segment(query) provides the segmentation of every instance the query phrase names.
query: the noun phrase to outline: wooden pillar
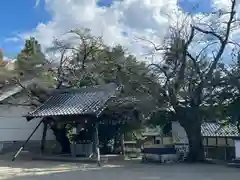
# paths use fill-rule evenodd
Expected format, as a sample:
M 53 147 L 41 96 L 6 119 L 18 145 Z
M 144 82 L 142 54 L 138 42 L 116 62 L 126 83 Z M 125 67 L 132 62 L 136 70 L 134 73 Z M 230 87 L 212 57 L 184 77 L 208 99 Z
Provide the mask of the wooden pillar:
M 44 121 L 43 123 L 44 127 L 43 125 L 43 131 L 41 143 L 41 154 L 44 153 L 46 142 L 46 137 L 47 131 L 48 123 Z
M 75 122 L 74 121 L 72 134 L 73 138 L 73 142 L 72 145 L 71 154 L 74 158 L 75 157 L 77 156 L 76 147 L 77 146 L 76 143 L 77 130 L 77 126 Z
M 97 121 L 95 124 L 95 144 L 96 152 L 97 162 L 98 166 L 101 166 L 100 161 L 100 156 L 99 141 L 98 127 L 99 123 Z
M 215 153 L 216 155 L 217 153 L 217 157 L 214 158 L 221 159 L 219 156 L 220 152 L 219 154 L 218 142 L 218 138 L 217 137 L 215 138 L 216 140 Z
M 209 151 L 208 147 L 209 149 L 209 147 L 208 143 L 209 145 L 208 141 L 208 137 L 204 137 L 206 138 L 206 155 L 205 159 L 208 158 L 209 154 L 208 150 Z
M 228 138 L 224 137 L 225 141 L 225 160 L 228 160 L 228 156 L 227 154 L 228 150 L 227 152 L 228 147 L 227 143 L 227 139 Z
M 121 140 L 121 152 L 124 157 L 125 155 L 125 148 L 124 137 L 124 133 L 121 133 L 120 142 Z

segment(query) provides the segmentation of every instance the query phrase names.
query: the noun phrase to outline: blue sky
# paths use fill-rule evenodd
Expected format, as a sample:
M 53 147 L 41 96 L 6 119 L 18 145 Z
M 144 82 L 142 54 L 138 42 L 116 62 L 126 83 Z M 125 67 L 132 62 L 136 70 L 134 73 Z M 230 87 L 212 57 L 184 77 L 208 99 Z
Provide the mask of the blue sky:
M 35 0 L 2 0 L 0 8 L 1 15 L 0 18 L 1 25 L 0 32 L 0 48 L 2 48 L 5 56 L 12 57 L 16 56 L 20 50 L 23 42 L 18 42 L 11 40 L 12 41 L 6 39 L 16 36 L 18 34 L 25 32 L 30 31 L 36 27 L 40 23 L 45 23 L 51 20 L 51 16 L 45 8 L 44 5 L 44 0 L 42 0 L 37 8 L 34 8 L 35 4 Z M 179 0 L 179 4 L 185 11 L 189 11 L 193 13 L 201 12 L 206 12 L 210 11 L 210 0 Z M 113 0 L 103 0 L 97 4 L 100 6 L 110 6 Z M 193 7 L 198 3 L 198 8 L 193 12 Z
M 34 8 L 35 4 L 34 0 L 3 0 L 1 3 L 0 10 L 1 14 L 0 19 L 1 25 L 2 23 L 0 30 L 0 47 L 4 50 L 5 56 L 11 56 L 9 57 L 16 55 L 17 52 L 19 52 L 21 44 L 20 43 L 12 42 L 11 41 L 7 42 L 6 39 L 15 36 L 20 33 L 23 32 L 28 31 L 36 27 L 39 22 L 46 22 L 51 19 L 51 17 L 45 9 L 43 3 L 40 4 L 38 8 Z

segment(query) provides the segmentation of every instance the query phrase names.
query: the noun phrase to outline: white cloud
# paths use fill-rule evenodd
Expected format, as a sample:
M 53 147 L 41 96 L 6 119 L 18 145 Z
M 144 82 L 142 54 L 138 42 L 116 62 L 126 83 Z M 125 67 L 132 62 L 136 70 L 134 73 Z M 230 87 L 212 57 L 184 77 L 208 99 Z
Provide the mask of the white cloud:
M 230 5 L 231 0 L 215 0 L 213 3 L 213 7 L 217 8 L 217 9 L 221 8 L 219 9 L 227 9 Z
M 41 23 L 31 32 L 27 32 L 21 35 L 25 38 L 33 35 L 37 38 L 44 48 L 51 46 L 53 38 L 61 36 L 62 34 L 71 29 L 84 27 L 92 30 L 93 35 L 101 35 L 106 43 L 110 45 L 118 44 L 120 43 L 129 49 L 129 51 L 139 56 L 143 54 L 149 53 L 152 47 L 150 43 L 138 40 L 136 37 L 142 37 L 152 41 L 160 45 L 168 31 L 169 24 L 177 24 L 176 19 L 184 19 L 184 13 L 179 11 L 177 0 L 131 0 L 117 1 L 110 7 L 98 7 L 96 4 L 97 0 L 45 0 L 46 7 L 52 16 L 52 20 L 45 24 Z M 226 3 L 230 0 L 213 0 L 213 7 L 219 8 L 220 7 L 226 7 Z M 198 17 L 205 17 L 201 14 L 197 14 Z M 178 14 L 174 13 L 178 11 Z M 38 0 L 36 4 L 38 4 Z
M 35 8 L 40 4 L 40 0 L 36 0 L 34 8 L 35 6 Z
M 7 38 L 3 41 L 6 42 L 19 42 L 21 39 L 18 37 L 10 37 L 8 38 Z
M 27 32 L 22 34 L 23 39 L 34 35 L 44 47 L 50 46 L 54 37 L 58 37 L 67 31 L 71 29 L 85 27 L 91 29 L 94 35 L 102 35 L 105 42 L 110 45 L 118 44 L 119 43 L 127 47 L 129 51 L 139 55 L 146 47 L 141 45 L 147 42 L 140 42 L 136 38 L 136 36 L 149 38 L 150 40 L 157 39 L 159 41 L 155 43 L 160 43 L 167 29 L 169 23 L 165 14 L 166 14 L 177 8 L 177 0 L 126 0 L 121 2 L 117 1 L 109 8 L 103 7 L 98 7 L 96 4 L 96 0 L 45 0 L 46 9 L 52 14 L 52 20 L 45 24 L 41 23 L 31 32 Z

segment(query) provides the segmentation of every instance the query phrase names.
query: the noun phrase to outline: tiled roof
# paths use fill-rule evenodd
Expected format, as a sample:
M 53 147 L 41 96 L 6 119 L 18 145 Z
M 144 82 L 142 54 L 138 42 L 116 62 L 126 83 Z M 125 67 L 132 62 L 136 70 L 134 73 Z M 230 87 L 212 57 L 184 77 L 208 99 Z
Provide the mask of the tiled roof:
M 49 98 L 46 102 L 35 110 L 29 113 L 26 117 L 30 118 L 33 117 L 60 116 L 61 115 L 80 115 L 93 114 L 97 116 L 99 115 L 104 108 L 107 102 L 110 98 L 114 96 L 117 90 L 117 86 L 112 83 L 101 86 L 95 86 L 86 88 L 66 90 L 62 90 L 56 91 L 56 93 Z
M 226 126 L 222 126 L 216 123 L 203 123 L 201 129 L 202 136 L 215 137 L 233 137 L 240 136 L 240 135 L 236 126 L 231 124 Z
M 20 92 L 24 89 L 19 85 L 18 86 L 14 80 L 14 84 L 12 84 L 12 82 L 7 85 L 5 85 L 5 87 L 1 89 L 0 90 L 0 102 L 11 96 L 15 95 L 15 94 Z M 21 81 L 21 85 L 25 87 L 27 87 L 31 85 L 32 84 L 37 83 L 37 78 L 31 78 L 33 79 L 25 80 Z
M 144 132 L 141 134 L 144 136 L 160 136 L 162 132 L 161 128 L 158 126 L 154 128 L 148 128 L 150 127 L 145 128 Z

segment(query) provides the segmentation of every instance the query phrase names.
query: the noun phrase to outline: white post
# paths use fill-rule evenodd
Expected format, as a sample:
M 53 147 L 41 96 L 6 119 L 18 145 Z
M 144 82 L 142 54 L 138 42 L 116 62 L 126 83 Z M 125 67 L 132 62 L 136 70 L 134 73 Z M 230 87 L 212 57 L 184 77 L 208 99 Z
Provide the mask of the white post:
M 125 148 L 124 137 L 124 133 L 121 133 L 121 139 L 120 137 L 121 145 L 121 152 L 123 156 L 124 159 L 125 157 Z
M 95 142 L 96 150 L 97 158 L 97 162 L 98 166 L 101 166 L 100 161 L 100 153 L 99 144 L 98 129 L 98 123 L 96 123 L 95 126 Z

